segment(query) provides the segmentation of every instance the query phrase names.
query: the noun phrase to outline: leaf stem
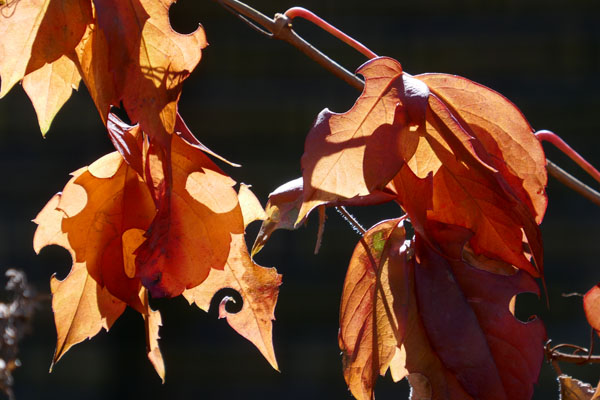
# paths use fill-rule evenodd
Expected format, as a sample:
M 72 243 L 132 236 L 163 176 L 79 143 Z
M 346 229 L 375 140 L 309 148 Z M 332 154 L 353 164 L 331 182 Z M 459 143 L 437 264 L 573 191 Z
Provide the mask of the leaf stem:
M 237 0 L 215 0 L 221 5 L 241 18 L 254 29 L 269 37 L 287 42 L 297 48 L 314 61 L 333 74 L 358 90 L 362 90 L 364 83 L 360 78 L 343 67 L 313 46 L 297 34 L 292 28 L 290 18 L 282 14 L 276 14 L 273 20 L 249 6 Z
M 548 142 L 552 144 L 571 159 L 599 183 L 600 183 L 600 172 L 595 168 L 556 134 L 547 130 L 540 130 L 535 133 L 536 138 L 541 142 Z
M 284 14 L 276 14 L 273 20 L 249 6 L 237 0 L 214 0 L 235 14 L 257 31 L 271 38 L 285 41 L 297 48 L 314 61 L 339 78 L 358 90 L 362 91 L 364 87 L 363 80 L 343 67 L 323 53 L 301 37 L 293 30 L 291 20 L 296 16 L 306 17 L 294 8 L 289 10 Z M 547 159 L 547 168 L 548 172 L 567 187 L 596 204 L 600 206 L 600 193 L 591 188 L 556 165 L 551 160 Z M 341 38 L 327 29 L 321 27 L 347 43 L 345 39 Z M 315 20 L 311 19 L 313 23 L 320 26 Z M 353 39 L 352 39 L 352 43 L 360 43 Z M 336 31 L 340 31 L 336 28 L 332 27 Z M 350 44 L 355 50 L 354 44 Z
M 550 160 L 548 158 L 546 166 L 549 173 L 561 183 L 597 205 L 600 206 L 600 193 L 590 187 L 572 176 Z
M 344 206 L 336 206 L 335 208 L 338 213 L 351 225 L 354 230 L 362 236 L 364 236 L 366 232 L 366 231 L 356 219 L 352 214 L 350 214 Z
M 560 344 L 552 347 L 550 339 L 545 346 L 545 351 L 547 360 L 552 363 L 559 374 L 561 373 L 560 369 L 557 364 L 559 362 L 566 362 L 580 365 L 587 364 L 600 364 L 600 355 L 594 355 L 587 349 L 579 346 L 568 344 Z M 567 347 L 575 349 L 574 353 L 567 353 L 556 350 L 563 347 Z M 577 354 L 577 352 L 581 352 L 582 350 L 588 354 Z
M 291 20 L 295 18 L 299 17 L 311 22 L 356 50 L 369 59 L 377 58 L 378 57 L 375 53 L 358 41 L 337 28 L 324 20 L 312 12 L 302 7 L 292 7 L 283 14 Z

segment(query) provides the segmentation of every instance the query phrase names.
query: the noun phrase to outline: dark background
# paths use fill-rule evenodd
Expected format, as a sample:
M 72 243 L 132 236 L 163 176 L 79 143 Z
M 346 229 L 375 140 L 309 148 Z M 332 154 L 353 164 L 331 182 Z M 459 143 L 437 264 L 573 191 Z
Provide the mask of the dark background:
M 256 260 L 263 266 L 275 266 L 284 275 L 274 325 L 274 345 L 282 372 L 273 371 L 257 350 L 211 311 L 207 315 L 180 298 L 152 302 L 162 313 L 161 345 L 167 368 L 166 384 L 162 385 L 146 358 L 142 318 L 128 310 L 110 331 L 74 347 L 48 375 L 56 338 L 49 301 L 42 304 L 34 320 L 32 332 L 21 344 L 22 367 L 15 373 L 17 399 L 123 399 L 127 398 L 212 399 L 351 399 L 343 379 L 337 338 L 339 301 L 346 267 L 358 236 L 331 210 L 320 255 L 312 255 L 316 232 L 316 220 L 296 232 L 278 231 Z M 408 73 L 444 72 L 462 75 L 501 92 L 519 106 L 534 128 L 554 130 L 596 165 L 600 165 L 600 94 L 600 16 L 596 1 L 544 1 L 540 0 L 470 1 L 247 0 L 269 17 L 294 5 L 307 7 L 377 52 L 398 59 Z M 263 203 L 272 189 L 300 175 L 300 163 L 305 135 L 318 112 L 325 107 L 342 113 L 351 107 L 358 93 L 287 44 L 257 34 L 212 1 L 181 0 L 171 10 L 174 27 L 181 32 L 189 32 L 202 22 L 210 43 L 199 66 L 186 83 L 179 107 L 183 117 L 203 143 L 227 158 L 244 165 L 240 169 L 222 166 L 236 181 L 249 183 Z M 35 225 L 30 222 L 51 196 L 65 185 L 69 173 L 113 150 L 91 100 L 83 86 L 59 113 L 46 139 L 41 138 L 32 105 L 18 86 L 0 102 L 0 169 L 3 179 L 0 189 L 0 268 L 22 267 L 40 293 L 49 293 L 49 278 L 55 271 L 62 279 L 70 268 L 70 256 L 60 248 L 48 248 L 36 257 L 31 244 Z M 556 341 L 588 346 L 590 333 L 583 314 L 581 297 L 562 298 L 561 293 L 586 291 L 600 280 L 598 268 L 600 209 L 550 178 L 548 211 L 543 226 L 550 309 L 532 295 L 519 296 L 519 317 L 539 314 L 547 324 L 548 336 Z M 352 71 L 366 60 L 361 55 L 300 20 L 295 25 L 299 33 Z M 544 363 L 535 399 L 557 399 L 557 387 L 553 370 Z M 353 210 L 365 226 L 399 214 L 399 209 L 390 206 Z M 394 384 L 388 376 L 378 381 L 377 399 L 407 398 L 408 388 L 405 382 Z M 600 376 L 600 368 L 564 366 L 564 370 L 595 384 Z M 565 157 L 546 146 L 550 158 L 574 173 L 583 176 Z M 251 241 L 259 227 L 251 225 L 248 236 Z

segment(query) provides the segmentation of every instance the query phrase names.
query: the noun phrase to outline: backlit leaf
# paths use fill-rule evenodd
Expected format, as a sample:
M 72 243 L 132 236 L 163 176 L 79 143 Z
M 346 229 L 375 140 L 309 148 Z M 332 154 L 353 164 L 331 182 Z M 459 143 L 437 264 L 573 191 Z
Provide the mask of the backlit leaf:
M 52 305 L 58 337 L 57 345 L 53 361 L 53 365 L 74 345 L 94 336 L 103 328 L 108 331 L 117 318 L 121 315 L 125 308 L 126 304 L 110 294 L 108 290 L 99 286 L 94 279 L 90 276 L 84 263 L 75 263 L 69 275 L 62 282 L 53 277 L 51 282 L 52 300 Z
M 254 263 L 249 256 L 243 236 L 239 234 L 232 234 L 231 249 L 227 262 L 223 269 L 211 269 L 208 278 L 198 286 L 184 291 L 183 295 L 190 303 L 194 303 L 203 310 L 208 311 L 212 299 L 215 293 L 224 288 L 230 288 L 235 290 L 241 295 L 243 303 L 241 310 L 233 314 L 226 311 L 225 304 L 229 300 L 225 297 L 219 309 L 219 318 L 226 318 L 231 327 L 244 337 L 254 344 L 274 368 L 278 369 L 272 342 L 272 322 L 275 318 L 274 311 L 277 300 L 281 278 L 274 268 L 265 268 Z
M 74 56 L 74 51 L 83 36 L 87 26 L 92 20 L 92 10 L 90 1 L 80 0 L 30 0 L 21 1 L 0 13 L 0 76 L 2 80 L 0 94 L 0 99 L 18 82 L 24 79 L 24 87 L 35 108 L 42 133 L 46 133 L 55 115 L 70 96 L 73 88 L 77 88 L 80 78 L 75 63 L 69 58 Z
M 345 114 L 333 115 L 326 109 L 317 120 L 308 136 L 302 161 L 304 181 L 311 183 L 303 189 L 303 204 L 297 220 L 304 218 L 316 205 L 347 201 L 358 196 L 368 196 L 383 188 L 397 195 L 396 200 L 408 213 L 415 228 L 430 243 L 435 242 L 435 232 L 429 224 L 439 222 L 463 227 L 473 232 L 469 244 L 475 255 L 480 255 L 516 266 L 537 277 L 542 275 L 543 261 L 541 238 L 538 225 L 545 209 L 545 160 L 540 146 L 531 129 L 516 107 L 493 91 L 461 79 L 424 75 L 422 81 L 405 74 L 395 60 L 382 57 L 368 62 L 358 70 L 366 77 L 365 89 L 352 109 Z M 430 81 L 443 97 L 439 97 L 422 83 Z M 523 163 L 522 151 L 530 151 L 528 166 Z M 525 241 L 531 250 L 532 262 L 523 245 Z M 496 123 L 494 113 L 503 113 L 513 117 L 499 116 Z
M 430 91 L 446 104 L 472 136 L 477 138 L 482 148 L 478 153 L 481 157 L 485 153 L 486 161 L 499 171 L 524 204 L 528 205 L 532 214 L 536 216 L 537 224 L 541 223 L 547 204 L 545 189 L 547 178 L 544 153 L 540 143 L 532 134 L 533 130 L 520 111 L 511 102 L 495 91 L 459 76 L 443 74 L 423 74 L 415 77 L 428 85 Z
M 432 400 L 497 399 L 530 399 L 540 370 L 546 331 L 539 320 L 531 320 L 526 323 L 517 320 L 509 309 L 512 298 L 522 292 L 539 292 L 536 283 L 526 272 L 518 271 L 511 275 L 498 275 L 470 265 L 461 259 L 462 245 L 454 241 L 438 241 L 440 248 L 435 249 L 417 233 L 415 241 L 405 241 L 403 235 L 394 238 L 385 222 L 369 230 L 364 240 L 368 245 L 359 244 L 350 263 L 342 301 L 340 337 L 352 339 L 339 341 L 345 354 L 345 375 L 351 390 L 357 399 L 371 399 L 377 373 L 384 373 L 386 369 L 373 369 L 369 362 L 377 361 L 377 367 L 390 368 L 395 380 L 408 375 L 409 381 L 417 386 L 417 394 L 424 395 L 430 394 Z M 402 318 L 390 319 L 388 306 L 384 312 L 373 305 L 376 279 L 372 271 L 364 269 L 370 264 L 376 264 L 382 249 L 395 249 L 390 254 L 390 273 L 404 274 L 402 280 L 391 280 L 389 302 L 407 310 Z M 472 234 L 463 228 L 438 224 L 438 239 L 445 237 L 461 237 L 464 244 Z M 381 352 L 394 338 L 396 350 Z M 405 256 L 403 264 L 393 264 L 393 256 Z M 389 334 L 389 326 L 398 326 L 391 331 L 404 333 L 394 337 Z M 356 264 L 361 258 L 366 259 L 361 270 Z
M 61 56 L 59 59 L 36 70 L 25 76 L 23 80 L 23 87 L 34 105 L 42 134 L 46 134 L 54 117 L 71 95 L 73 89 L 77 89 L 81 79 L 74 62 L 66 56 Z
M 141 285 L 139 278 L 128 276 L 124 259 L 124 248 L 130 249 L 136 246 L 127 244 L 129 239 L 137 243 L 137 238 L 124 234 L 131 229 L 147 230 L 155 213 L 155 207 L 146 185 L 129 165 L 125 163 L 119 154 L 114 152 L 98 160 L 78 176 L 70 185 L 76 185 L 83 188 L 87 197 L 87 202 L 81 211 L 72 215 L 68 213 L 62 224 L 62 228 L 68 235 L 70 245 L 73 249 L 77 262 L 85 262 L 90 274 L 100 286 L 105 287 L 115 296 L 143 314 L 144 310 L 138 295 Z M 70 201 L 70 187 L 65 187 L 61 201 Z M 71 196 L 80 196 L 79 191 Z
M 205 34 L 201 26 L 193 34 L 183 35 L 174 31 L 170 25 L 168 12 L 173 0 L 135 0 L 126 2 L 111 0 L 93 0 L 96 13 L 95 25 L 90 25 L 84 39 L 77 49 L 77 55 L 83 78 L 94 100 L 102 118 L 106 123 L 111 106 L 118 106 L 122 103 L 129 117 L 135 122 L 139 122 L 143 131 L 166 147 L 169 143 L 168 135 L 174 132 L 177 116 L 177 104 L 183 82 L 200 61 L 202 48 L 206 46 Z
M 321 112 L 308 135 L 305 144 L 305 152 L 302 158 L 303 177 L 305 184 L 302 207 L 298 216 L 298 221 L 304 219 L 307 214 L 318 205 L 369 195 L 377 189 L 383 189 L 398 171 L 402 164 L 400 149 L 402 133 L 422 127 L 424 122 L 424 111 L 429 93 L 426 85 L 403 74 L 400 64 L 390 58 L 381 58 L 365 64 L 356 71 L 366 78 L 365 89 L 351 110 L 343 114 L 335 114 L 326 109 Z
M 585 294 L 583 303 L 586 316 L 589 323 L 596 331 L 599 336 L 600 334 L 600 283 L 591 289 Z
M 160 312 L 155 310 L 152 310 L 148 302 L 148 293 L 144 287 L 140 293 L 140 298 L 146 309 L 146 313 L 142 314 L 144 320 L 146 341 L 147 356 L 164 384 L 165 380 L 165 367 L 163 358 L 158 344 L 159 334 L 159 329 L 162 324 L 162 320 Z
M 137 251 L 137 275 L 154 297 L 173 297 L 202 283 L 207 277 L 211 269 L 224 269 L 230 250 L 231 234 L 242 234 L 244 230 L 244 221 L 237 194 L 234 189 L 235 182 L 221 171 L 202 151 L 186 142 L 177 135 L 173 135 L 172 140 L 170 158 L 173 181 L 171 187 L 166 186 L 158 204 L 158 212 L 151 225 L 145 242 Z
M 362 400 L 370 400 L 373 396 L 373 390 L 377 377 L 386 373 L 399 346 L 403 343 L 408 309 L 408 269 L 406 248 L 404 247 L 405 231 L 401 221 L 396 219 L 379 223 L 368 231 L 356 248 L 350 262 L 346 276 L 341 304 L 339 342 L 343 357 L 344 375 L 349 388 L 356 398 Z
M 596 391 L 590 384 L 583 382 L 579 380 L 563 374 L 558 377 L 559 384 L 560 390 L 560 400 L 594 400 Z

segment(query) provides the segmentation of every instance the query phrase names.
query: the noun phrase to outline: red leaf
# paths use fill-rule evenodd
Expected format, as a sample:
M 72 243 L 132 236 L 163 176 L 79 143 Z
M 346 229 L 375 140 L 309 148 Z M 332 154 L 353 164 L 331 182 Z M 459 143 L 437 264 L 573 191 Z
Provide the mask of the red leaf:
M 406 368 L 410 372 L 416 371 L 428 377 L 433 389 L 434 398 L 463 399 L 462 391 L 475 399 L 530 399 L 537 379 L 543 358 L 543 344 L 545 340 L 545 330 L 540 320 L 524 323 L 517 320 L 508 308 L 513 297 L 522 292 L 538 292 L 537 286 L 531 277 L 521 271 L 508 277 L 477 269 L 462 261 L 442 256 L 417 235 L 415 253 L 418 264 L 415 268 L 415 289 L 418 317 L 422 323 L 420 335 L 425 334 L 429 342 L 427 347 L 435 357 L 437 368 L 423 364 L 420 346 L 412 347 L 409 330 L 405 344 L 407 356 Z M 448 227 L 450 235 L 458 235 L 468 239 L 467 233 L 456 228 Z M 446 251 L 460 256 L 462 245 Z M 441 394 L 448 390 L 453 395 L 446 397 Z
M 599 336 L 600 334 L 600 283 L 592 288 L 585 294 L 583 303 L 586 316 L 589 323 L 596 331 Z
M 406 242 L 403 236 L 389 235 L 393 226 L 386 222 L 369 230 L 365 237 L 367 245 L 359 244 L 350 263 L 342 301 L 340 333 L 340 344 L 344 354 L 345 376 L 352 392 L 358 399 L 370 399 L 377 374 L 382 373 L 390 366 L 395 380 L 408 374 L 423 393 L 431 392 L 431 398 L 448 400 L 481 399 L 527 400 L 531 398 L 544 355 L 545 330 L 540 320 L 534 320 L 524 323 L 516 319 L 509 309 L 511 299 L 521 292 L 538 292 L 537 286 L 532 278 L 521 270 L 511 275 L 498 275 L 472 266 L 462 260 L 462 247 L 472 234 L 463 228 L 437 224 L 439 250 L 432 247 L 417 233 L 415 242 Z M 386 281 L 377 277 L 371 266 L 382 265 L 377 271 L 384 271 L 385 260 L 379 261 L 382 251 L 390 256 L 389 273 L 401 278 L 389 279 L 390 289 L 381 293 L 393 294 L 386 300 L 397 310 L 407 309 L 406 314 L 389 312 L 393 307 L 376 307 L 376 285 Z M 404 257 L 404 263 L 393 263 L 394 257 Z M 451 237 L 455 240 L 442 240 Z

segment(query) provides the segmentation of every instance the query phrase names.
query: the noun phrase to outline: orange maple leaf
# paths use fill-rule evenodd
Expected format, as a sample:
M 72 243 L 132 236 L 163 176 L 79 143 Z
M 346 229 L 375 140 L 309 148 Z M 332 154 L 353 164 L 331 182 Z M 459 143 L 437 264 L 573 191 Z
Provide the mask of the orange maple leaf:
M 173 0 L 135 0 L 126 2 L 111 0 L 94 0 L 95 12 L 94 24 L 90 24 L 86 34 L 76 50 L 77 58 L 83 78 L 105 124 L 112 106 L 118 106 L 122 103 L 131 120 L 139 123 L 144 132 L 159 141 L 163 147 L 169 144 L 168 134 L 173 133 L 177 116 L 177 106 L 183 82 L 200 61 L 202 50 L 207 44 L 203 28 L 199 27 L 193 34 L 185 35 L 175 32 L 170 25 L 168 12 Z
M 107 287 L 103 287 L 89 274 L 86 264 L 74 262 L 71 271 L 62 282 L 53 276 L 51 280 L 52 305 L 57 333 L 57 345 L 50 370 L 72 346 L 93 337 L 102 329 L 108 331 L 128 305 L 111 294 Z M 65 211 L 80 207 L 80 199 L 63 200 L 63 196 L 73 197 L 74 193 L 72 189 L 52 198 L 34 220 L 38 225 L 34 239 L 34 250 L 38 253 L 46 245 L 58 245 L 68 249 L 75 261 L 76 257 L 74 250 L 69 243 L 68 234 L 62 230 L 62 222 L 66 218 Z M 148 356 L 160 377 L 164 382 L 164 365 L 158 344 L 158 328 L 161 324 L 160 312 L 151 310 L 148 304 L 146 291 L 143 287 L 139 292 L 142 315 L 145 321 Z M 132 253 L 122 255 L 127 259 L 124 264 L 133 264 Z M 75 185 L 73 181 L 84 172 L 83 168 L 76 173 L 70 184 Z
M 196 141 L 181 119 L 178 124 L 184 131 L 181 136 L 190 138 L 191 143 L 176 134 L 171 136 L 171 143 L 168 150 L 160 148 L 163 160 L 151 151 L 151 141 L 138 126 L 129 126 L 111 114 L 108 121 L 109 133 L 119 152 L 114 152 L 75 172 L 61 193 L 52 198 L 35 220 L 38 225 L 34 239 L 34 247 L 37 252 L 46 245 L 55 244 L 67 248 L 73 257 L 73 269 L 64 281 L 53 280 L 53 298 L 56 324 L 59 337 L 55 362 L 74 344 L 93 336 L 102 328 L 108 329 L 128 304 L 140 313 L 145 321 L 148 356 L 160 376 L 164 379 L 164 363 L 158 346 L 160 314 L 149 307 L 147 291 L 156 296 L 175 296 L 183 292 L 187 299 L 206 311 L 214 294 L 222 288 L 229 287 L 239 291 L 244 301 L 241 312 L 227 316 L 230 325 L 243 336 L 255 344 L 272 365 L 277 368 L 272 342 L 272 320 L 281 278 L 274 269 L 259 267 L 250 259 L 243 236 L 246 225 L 265 216 L 261 205 L 246 185 L 242 185 L 239 194 L 233 189 L 234 181 L 220 170 L 204 153 L 213 153 Z M 170 174 L 171 179 L 164 178 L 163 172 Z
M 111 106 L 123 106 L 131 119 L 140 123 L 145 132 L 168 147 L 168 135 L 173 133 L 177 117 L 177 104 L 183 82 L 200 61 L 202 49 L 207 45 L 204 30 L 200 26 L 194 33 L 185 35 L 175 32 L 170 25 L 168 12 L 173 0 L 134 0 L 125 2 L 110 0 L 37 0 L 13 2 L 0 7 L 0 35 L 3 39 L 0 45 L 0 76 L 2 80 L 0 99 L 18 82 L 23 80 L 23 86 L 34 105 L 43 135 L 47 132 L 54 117 L 82 78 L 97 107 L 103 122 L 107 123 Z
M 2 40 L 0 44 L 0 76 L 2 80 L 0 98 L 6 95 L 17 82 L 23 80 L 23 86 L 35 108 L 42 133 L 46 134 L 55 115 L 70 96 L 73 89 L 78 87 L 80 76 L 74 58 L 74 50 L 83 36 L 87 26 L 92 20 L 92 8 L 89 0 L 37 0 L 13 2 L 0 7 L 0 36 Z

